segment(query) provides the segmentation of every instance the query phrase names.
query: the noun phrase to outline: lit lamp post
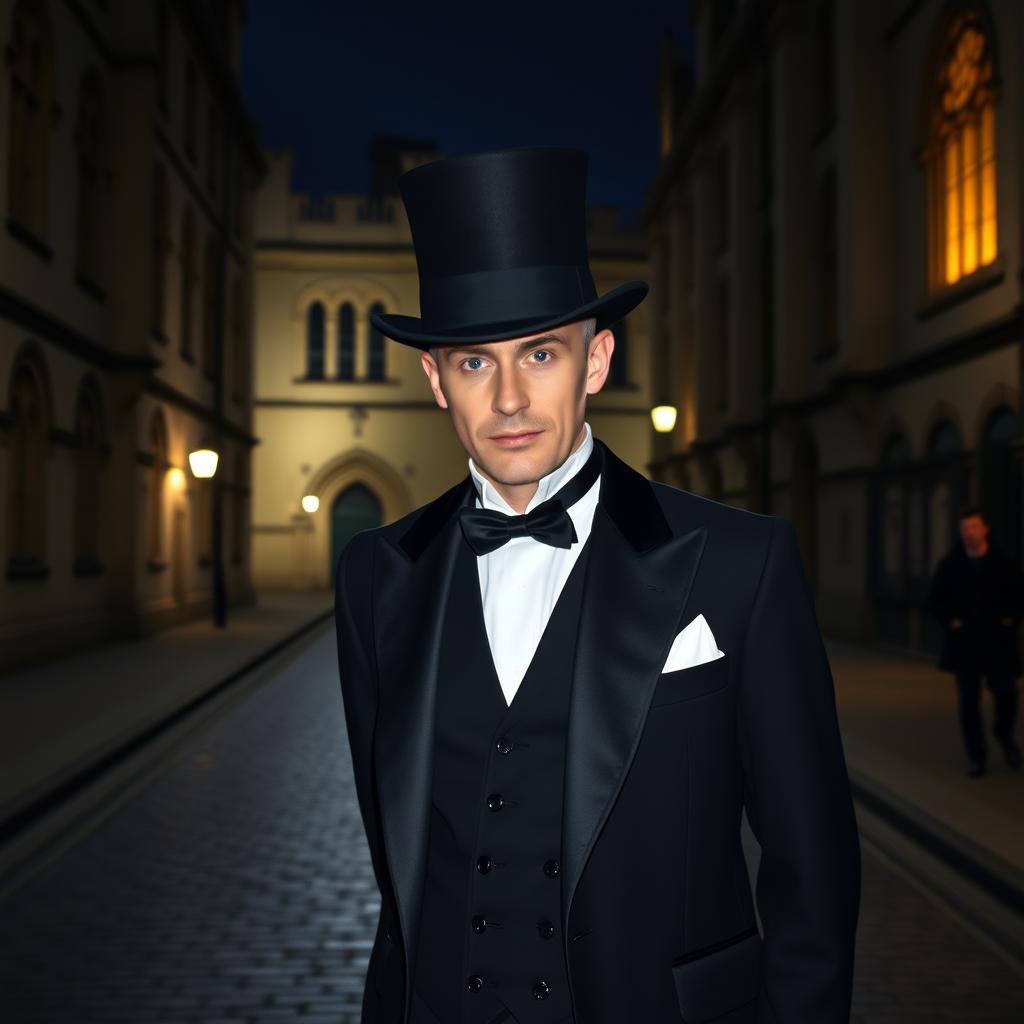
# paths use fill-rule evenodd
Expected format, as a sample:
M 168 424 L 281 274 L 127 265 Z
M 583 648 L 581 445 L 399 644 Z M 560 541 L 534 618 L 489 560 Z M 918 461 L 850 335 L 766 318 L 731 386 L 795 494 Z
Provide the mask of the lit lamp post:
M 672 431 L 675 425 L 677 414 L 677 410 L 675 406 L 671 405 L 659 405 L 651 408 L 651 415 L 652 421 L 655 431 L 662 433 L 668 433 Z
M 221 499 L 219 481 L 215 479 L 219 456 L 215 450 L 204 448 L 195 450 L 189 454 L 189 462 L 193 475 L 198 479 L 209 479 L 213 488 L 212 499 L 212 540 L 211 547 L 213 604 L 214 622 L 217 627 L 225 627 L 227 606 L 223 566 L 221 535 Z

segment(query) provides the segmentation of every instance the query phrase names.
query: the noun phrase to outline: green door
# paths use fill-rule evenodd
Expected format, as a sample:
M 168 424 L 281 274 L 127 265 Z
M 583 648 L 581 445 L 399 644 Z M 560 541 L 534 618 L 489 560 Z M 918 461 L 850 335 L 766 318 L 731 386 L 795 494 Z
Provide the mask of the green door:
M 331 581 L 333 587 L 336 568 L 341 554 L 351 538 L 359 531 L 381 525 L 382 513 L 380 502 L 370 490 L 362 484 L 353 484 L 340 493 L 334 501 L 331 511 Z

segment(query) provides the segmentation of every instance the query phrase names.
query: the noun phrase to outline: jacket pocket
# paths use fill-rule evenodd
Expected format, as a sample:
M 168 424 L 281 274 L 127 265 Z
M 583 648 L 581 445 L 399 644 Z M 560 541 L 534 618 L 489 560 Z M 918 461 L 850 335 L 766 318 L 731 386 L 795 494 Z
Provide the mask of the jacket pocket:
M 662 673 L 656 685 L 650 706 L 653 707 L 676 703 L 718 691 L 727 687 L 729 667 L 731 659 L 728 653 L 712 660 L 697 665 Z
M 756 999 L 759 990 L 762 940 L 755 925 L 719 943 L 685 955 L 673 961 L 671 968 L 681 1013 L 686 1024 L 697 1024 L 715 1019 Z

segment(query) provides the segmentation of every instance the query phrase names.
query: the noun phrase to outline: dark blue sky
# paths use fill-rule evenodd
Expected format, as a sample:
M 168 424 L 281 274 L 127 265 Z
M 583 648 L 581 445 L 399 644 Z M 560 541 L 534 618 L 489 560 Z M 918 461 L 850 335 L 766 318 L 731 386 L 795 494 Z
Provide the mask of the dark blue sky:
M 359 6 L 339 0 L 248 0 L 249 21 L 242 40 L 242 88 L 265 146 L 295 151 L 294 188 L 314 192 L 363 192 L 367 186 L 366 142 L 375 133 L 433 139 L 446 155 L 523 145 L 572 145 L 590 152 L 589 199 L 639 208 L 657 167 L 657 128 L 653 94 L 661 33 L 666 29 L 690 52 L 689 0 L 647 0 L 607 7 L 550 2 L 482 3 L 367 3 Z

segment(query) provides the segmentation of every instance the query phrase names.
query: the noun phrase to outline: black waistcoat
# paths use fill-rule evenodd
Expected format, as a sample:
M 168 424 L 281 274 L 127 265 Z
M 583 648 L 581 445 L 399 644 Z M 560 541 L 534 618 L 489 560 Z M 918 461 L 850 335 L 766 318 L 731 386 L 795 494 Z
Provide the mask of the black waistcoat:
M 414 987 L 414 1005 L 433 1012 L 413 1011 L 413 1024 L 433 1017 L 445 1024 L 486 1024 L 511 1021 L 562 1024 L 572 1019 L 560 923 L 560 847 L 565 747 L 570 687 L 585 568 L 590 546 L 589 537 L 560 593 L 528 669 L 510 705 L 506 705 L 487 639 L 475 554 L 465 542 L 460 545 L 443 631 L 438 678 L 430 833 Z

